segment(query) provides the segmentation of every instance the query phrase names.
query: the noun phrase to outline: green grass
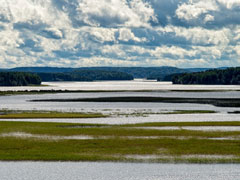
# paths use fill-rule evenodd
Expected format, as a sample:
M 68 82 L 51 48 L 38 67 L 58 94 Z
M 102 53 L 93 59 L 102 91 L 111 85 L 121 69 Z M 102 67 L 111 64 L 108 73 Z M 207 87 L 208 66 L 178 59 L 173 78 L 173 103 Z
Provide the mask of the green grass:
M 218 132 L 179 130 L 147 130 L 134 128 L 132 127 L 147 126 L 159 126 L 168 124 L 156 124 L 150 123 L 131 125 L 110 125 L 88 124 L 53 123 L 19 122 L 0 122 L 0 135 L 8 133 L 20 132 L 38 135 L 59 136 L 57 137 L 66 136 L 86 135 L 95 137 L 95 139 L 79 140 L 62 140 L 31 138 L 7 137 L 0 136 L 0 160 L 21 160 L 62 161 L 123 161 L 132 162 L 145 161 L 147 160 L 134 158 L 134 155 L 148 156 L 149 155 L 155 155 L 159 157 L 148 161 L 161 162 L 186 162 L 191 163 L 195 162 L 200 163 L 240 163 L 240 140 L 215 140 L 207 138 L 228 137 L 240 137 L 240 132 Z M 239 126 L 239 122 L 219 122 L 219 125 L 234 124 Z M 222 158 L 213 159 L 207 157 L 213 155 L 222 156 Z M 174 125 L 194 125 L 186 122 L 181 124 L 171 124 Z M 230 155 L 236 157 L 232 159 L 223 158 Z M 206 157 L 199 158 L 198 155 L 206 155 Z M 145 138 L 155 136 L 155 139 Z M 208 125 L 210 124 L 207 122 L 201 125 Z M 139 138 L 133 139 L 130 137 L 137 137 Z M 181 157 L 191 155 L 186 158 Z M 202 124 L 196 123 L 197 126 Z
M 42 118 L 100 118 L 105 117 L 107 116 L 100 113 L 84 113 L 66 112 L 48 111 L 23 111 L 5 110 L 1 110 L 0 113 L 0 119 L 27 119 L 31 118 L 35 119 Z

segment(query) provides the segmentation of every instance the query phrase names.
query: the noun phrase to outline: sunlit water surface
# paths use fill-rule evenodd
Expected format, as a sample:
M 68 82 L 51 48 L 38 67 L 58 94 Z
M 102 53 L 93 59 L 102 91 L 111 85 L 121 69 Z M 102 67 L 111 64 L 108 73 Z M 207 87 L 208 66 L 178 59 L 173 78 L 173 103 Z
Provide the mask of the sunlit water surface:
M 164 82 L 150 81 L 139 79 L 131 81 L 107 81 L 85 82 L 43 82 L 42 84 L 48 86 L 34 87 L 1 87 L 1 91 L 16 90 L 53 90 L 51 89 L 58 90 L 107 90 L 107 91 L 111 90 L 115 91 L 116 90 L 240 90 L 240 87 L 235 85 L 174 85 L 173 86 L 171 82 Z
M 182 164 L 149 164 L 141 163 L 143 164 L 131 163 L 105 163 L 99 162 L 100 163 L 78 162 L 80 163 L 63 162 L 0 162 L 0 175 L 1 179 L 6 180 L 75 180 L 79 179 L 86 180 L 235 180 L 240 179 L 240 165 L 221 164 L 213 165 L 198 165 L 190 164 L 192 165 Z

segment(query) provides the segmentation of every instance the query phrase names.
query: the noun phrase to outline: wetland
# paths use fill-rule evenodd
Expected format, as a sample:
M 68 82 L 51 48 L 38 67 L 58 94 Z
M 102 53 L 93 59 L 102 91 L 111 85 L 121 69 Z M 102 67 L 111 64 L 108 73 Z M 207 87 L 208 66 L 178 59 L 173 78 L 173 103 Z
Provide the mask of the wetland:
M 10 91 L 6 88 L 0 97 L 0 143 L 3 145 L 0 150 L 0 160 L 5 161 L 92 161 L 168 163 L 240 163 L 240 145 L 239 102 L 240 92 L 236 86 L 230 91 L 231 86 L 211 86 L 207 89 L 203 86 L 176 86 L 165 83 L 141 81 L 131 81 L 129 82 L 118 82 L 119 90 L 115 90 L 116 82 L 68 83 L 56 83 L 41 87 L 33 87 L 28 91 Z M 88 87 L 103 87 L 93 89 Z

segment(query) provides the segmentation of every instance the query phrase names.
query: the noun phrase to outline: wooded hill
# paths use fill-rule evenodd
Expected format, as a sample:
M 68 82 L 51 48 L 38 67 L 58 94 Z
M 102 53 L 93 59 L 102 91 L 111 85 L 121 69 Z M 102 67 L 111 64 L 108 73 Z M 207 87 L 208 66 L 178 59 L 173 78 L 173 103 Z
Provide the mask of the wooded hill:
M 129 74 L 121 72 L 110 71 L 94 70 L 77 70 L 79 71 L 60 73 L 36 73 L 41 77 L 42 81 L 92 81 L 111 80 L 133 80 L 133 76 Z
M 172 74 L 180 73 L 197 72 L 205 70 L 208 70 L 205 68 L 192 68 L 184 69 L 173 67 L 167 66 L 163 66 L 161 67 L 90 67 L 72 68 L 52 67 L 21 67 L 10 69 L 2 69 L 2 71 L 15 71 L 22 72 L 43 73 L 70 73 L 70 74 L 77 71 L 89 70 L 94 71 L 102 71 L 121 72 L 126 73 L 131 75 L 135 78 L 157 79 L 159 79 L 163 80 L 165 76 Z M 61 76 L 64 74 L 59 74 L 56 76 Z
M 22 86 L 35 85 L 39 85 L 41 84 L 41 80 L 39 76 L 35 74 L 30 73 L 18 72 L 0 72 L 0 86 Z
M 217 85 L 240 85 L 240 67 L 236 67 L 238 68 L 229 68 L 221 70 L 217 69 L 213 70 L 208 70 L 203 72 L 193 73 L 187 73 L 175 75 L 172 76 L 172 80 L 173 84 L 198 84 Z

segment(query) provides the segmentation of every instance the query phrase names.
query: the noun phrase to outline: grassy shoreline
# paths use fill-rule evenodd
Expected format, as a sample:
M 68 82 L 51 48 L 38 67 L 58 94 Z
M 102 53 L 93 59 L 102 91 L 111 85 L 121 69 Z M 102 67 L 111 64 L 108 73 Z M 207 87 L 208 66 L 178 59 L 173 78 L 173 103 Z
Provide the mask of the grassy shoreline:
M 160 124 L 154 123 L 146 124 L 148 123 L 129 125 L 110 125 L 88 124 L 54 123 L 18 122 L 0 122 L 0 161 L 87 161 L 139 162 L 176 163 L 240 163 L 240 131 L 229 131 L 223 132 L 213 131 L 207 132 L 203 131 L 181 130 L 161 130 L 139 129 L 134 127 L 140 127 L 167 125 L 184 126 L 193 125 L 193 122 L 175 123 L 164 123 Z M 239 122 L 218 122 L 219 126 L 233 125 L 240 126 Z M 214 122 L 199 122 L 194 125 L 209 125 Z M 90 139 L 75 139 L 78 137 L 90 137 Z M 239 137 L 236 139 L 230 139 L 233 137 Z
M 100 113 L 85 113 L 71 112 L 67 112 L 49 111 L 32 111 L 8 110 L 0 110 L 0 119 L 32 119 L 57 118 L 104 118 L 108 116 L 106 115 L 104 115 Z

